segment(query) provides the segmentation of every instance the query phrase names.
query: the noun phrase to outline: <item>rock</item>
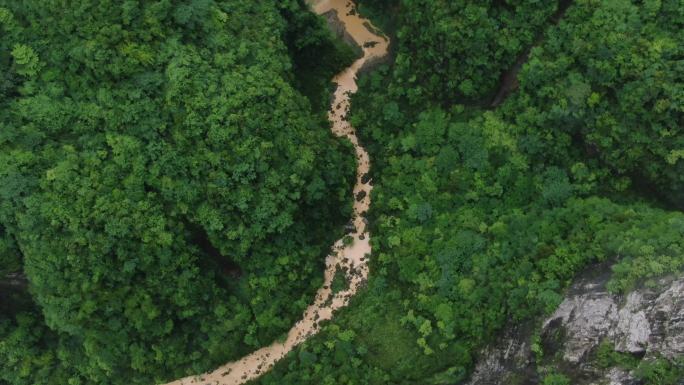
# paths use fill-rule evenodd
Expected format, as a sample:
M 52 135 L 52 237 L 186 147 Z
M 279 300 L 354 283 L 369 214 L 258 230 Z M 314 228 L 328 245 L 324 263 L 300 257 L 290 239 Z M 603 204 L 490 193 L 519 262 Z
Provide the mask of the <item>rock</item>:
M 356 232 L 356 228 L 353 222 L 350 221 L 350 222 L 345 225 L 345 229 L 344 229 L 346 234 L 352 233 Z
M 572 375 L 572 385 L 635 385 L 640 384 L 629 371 L 618 368 L 601 369 L 592 361 L 595 350 L 603 340 L 613 343 L 616 351 L 648 359 L 659 357 L 671 359 L 681 356 L 684 352 L 684 277 L 661 279 L 656 288 L 641 288 L 625 296 L 613 295 L 605 290 L 606 276 L 579 279 L 568 291 L 567 296 L 551 316 L 541 322 L 541 336 L 545 359 L 558 359 L 553 363 Z M 497 342 L 482 350 L 474 372 L 467 385 L 485 385 L 508 384 L 511 378 L 522 384 L 538 384 L 541 380 L 537 374 L 535 359 L 529 344 L 534 328 L 531 322 L 529 325 L 506 330 Z
M 617 305 L 605 291 L 572 297 L 563 301 L 554 314 L 543 323 L 543 331 L 547 332 L 550 326 L 561 325 L 569 337 L 564 346 L 563 359 L 571 363 L 579 363 L 592 348 L 600 343 L 601 339 L 610 333 L 618 319 Z
M 605 338 L 614 344 L 617 351 L 642 356 L 663 356 L 670 359 L 684 353 L 684 277 L 673 281 L 661 280 L 660 289 L 643 288 L 628 294 L 622 305 L 619 297 L 609 294 L 604 289 L 591 288 L 583 293 L 565 299 L 553 316 L 544 322 L 545 329 L 554 318 L 562 318 L 561 324 L 567 336 L 564 346 L 563 358 L 570 363 L 579 363 L 588 352 Z
M 523 377 L 531 380 L 536 375 L 532 359 L 532 355 L 528 339 L 522 339 L 517 337 L 520 335 L 529 335 L 529 331 L 522 331 L 518 328 L 513 328 L 506 331 L 502 337 L 501 342 L 495 346 L 488 347 L 481 355 L 481 359 L 477 365 L 468 384 L 477 385 L 485 385 L 506 384 L 510 382 L 509 379 L 516 377 Z
M 658 296 L 652 305 L 647 307 L 645 311 L 649 322 L 651 331 L 648 342 L 647 355 L 651 356 L 657 353 L 668 359 L 684 354 L 684 279 L 679 279 L 672 283 L 667 290 Z
M 647 319 L 644 311 L 639 309 L 640 304 L 644 302 L 642 295 L 637 292 L 629 293 L 625 306 L 619 311 L 615 341 L 615 350 L 621 352 L 636 354 L 643 354 L 646 350 L 650 333 L 650 325 Z
M 611 368 L 606 375 L 602 383 L 610 385 L 636 385 L 640 382 L 633 377 L 629 371 L 619 368 Z
M 369 173 L 364 173 L 361 178 L 361 182 L 362 184 L 366 184 L 371 181 L 371 177 Z

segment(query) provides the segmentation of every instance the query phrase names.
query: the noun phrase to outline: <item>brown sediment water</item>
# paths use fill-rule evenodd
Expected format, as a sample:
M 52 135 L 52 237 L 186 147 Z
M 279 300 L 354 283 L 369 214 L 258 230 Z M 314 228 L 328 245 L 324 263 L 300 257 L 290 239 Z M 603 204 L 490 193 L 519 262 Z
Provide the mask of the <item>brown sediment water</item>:
M 314 301 L 304 312 L 302 318 L 290 329 L 284 342 L 276 342 L 269 346 L 260 349 L 236 361 L 230 362 L 209 373 L 188 377 L 171 382 L 165 385 L 209 384 L 214 385 L 238 385 L 254 379 L 271 369 L 274 365 L 296 346 L 320 330 L 320 322 L 331 319 L 335 311 L 347 305 L 350 299 L 367 280 L 368 272 L 368 259 L 371 253 L 370 236 L 366 228 L 365 214 L 370 206 L 371 182 L 367 175 L 370 169 L 369 153 L 360 145 L 355 129 L 347 120 L 350 103 L 350 96 L 357 91 L 356 77 L 359 70 L 372 61 L 383 58 L 388 53 L 389 39 L 374 33 L 375 27 L 367 20 L 360 17 L 351 0 L 308 0 L 312 8 L 318 15 L 334 11 L 343 24 L 346 31 L 363 50 L 364 55 L 350 66 L 334 77 L 332 81 L 338 85 L 328 114 L 332 131 L 336 136 L 347 138 L 354 145 L 357 161 L 356 181 L 353 191 L 353 231 L 347 235 L 353 237 L 353 243 L 345 245 L 342 238 L 334 243 L 331 253 L 326 258 L 323 286 L 317 291 Z M 349 288 L 333 295 L 331 285 L 337 269 L 345 272 Z

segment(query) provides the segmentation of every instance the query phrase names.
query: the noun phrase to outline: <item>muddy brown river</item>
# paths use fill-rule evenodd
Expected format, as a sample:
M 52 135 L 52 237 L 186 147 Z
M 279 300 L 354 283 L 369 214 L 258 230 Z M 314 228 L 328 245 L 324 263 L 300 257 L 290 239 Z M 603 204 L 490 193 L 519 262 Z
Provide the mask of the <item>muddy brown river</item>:
M 321 14 L 335 12 L 347 32 L 363 50 L 364 55 L 350 66 L 334 77 L 332 81 L 338 85 L 329 112 L 332 132 L 337 136 L 347 138 L 355 148 L 357 160 L 356 182 L 353 191 L 353 219 L 354 230 L 347 235 L 353 237 L 353 243 L 345 245 L 342 238 L 334 243 L 331 254 L 326 257 L 326 267 L 324 273 L 324 284 L 317 292 L 313 303 L 306 309 L 301 318 L 289 331 L 286 340 L 260 349 L 236 361 L 230 362 L 209 373 L 188 377 L 171 382 L 165 385 L 209 384 L 214 385 L 238 385 L 254 379 L 266 372 L 296 346 L 319 331 L 321 322 L 332 318 L 335 311 L 347 305 L 350 299 L 367 279 L 368 273 L 368 259 L 371 252 L 370 235 L 367 231 L 364 215 L 370 206 L 371 181 L 366 176 L 370 169 L 369 153 L 359 144 L 355 129 L 346 119 L 350 104 L 350 95 L 357 91 L 356 77 L 359 70 L 371 61 L 380 59 L 387 54 L 389 41 L 386 37 L 376 35 L 371 29 L 376 30 L 369 21 L 359 16 L 351 0 L 309 0 L 309 4 L 316 13 Z M 331 283 L 338 269 L 345 272 L 348 283 L 348 289 L 332 294 Z

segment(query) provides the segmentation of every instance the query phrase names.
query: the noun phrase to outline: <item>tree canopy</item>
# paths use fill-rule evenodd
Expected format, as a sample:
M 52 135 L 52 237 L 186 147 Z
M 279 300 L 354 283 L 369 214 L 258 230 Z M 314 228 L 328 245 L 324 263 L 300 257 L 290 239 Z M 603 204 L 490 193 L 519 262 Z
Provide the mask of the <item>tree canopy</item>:
M 355 60 L 354 51 L 335 38 L 301 0 L 0 1 L 0 290 L 0 384 L 152 384 L 212 369 L 281 337 L 299 316 L 320 284 L 325 255 L 349 218 L 354 167 L 353 148 L 330 134 L 326 117 L 332 76 Z M 684 45 L 684 6 L 680 0 L 586 0 L 534 1 L 360 0 L 354 10 L 363 13 L 391 37 L 393 61 L 364 72 L 349 115 L 371 157 L 374 188 L 369 220 L 373 250 L 369 283 L 342 312 L 254 384 L 454 385 L 466 380 L 480 350 L 509 324 L 533 320 L 556 309 L 568 284 L 584 269 L 610 265 L 609 291 L 624 293 L 639 285 L 653 285 L 656 277 L 684 272 Z M 678 365 L 657 360 L 643 370 L 660 373 Z M 10 278 L 26 283 L 4 291 Z M 563 381 L 562 370 L 551 378 Z
M 3 276 L 22 269 L 29 281 L 34 305 L 3 315 L 0 378 L 13 384 L 83 384 L 150 383 L 204 370 L 272 341 L 292 325 L 319 284 L 325 253 L 351 209 L 347 197 L 355 173 L 351 146 L 332 137 L 318 102 L 320 79 L 302 95 L 300 58 L 322 49 L 331 59 L 317 70 L 326 79 L 353 60 L 352 50 L 335 41 L 322 20 L 310 13 L 303 1 L 83 1 L 68 4 L 58 1 L 0 1 L 0 74 L 0 252 Z
M 572 2 L 480 1 L 476 2 L 388 0 L 360 2 L 360 10 L 373 18 L 392 36 L 396 60 L 361 79 L 360 91 L 352 100 L 352 121 L 369 148 L 373 164 L 373 205 L 370 214 L 374 252 L 368 290 L 319 334 L 259 381 L 263 384 L 457 384 L 466 379 L 480 349 L 504 327 L 552 312 L 562 299 L 563 291 L 579 271 L 597 264 L 613 266 L 608 289 L 620 293 L 643 284 L 653 284 L 655 277 L 684 270 L 684 217 L 681 208 L 683 117 L 682 51 L 684 12 L 680 1 L 605 1 L 579 0 Z M 495 110 L 489 101 L 501 83 L 513 81 L 512 91 Z

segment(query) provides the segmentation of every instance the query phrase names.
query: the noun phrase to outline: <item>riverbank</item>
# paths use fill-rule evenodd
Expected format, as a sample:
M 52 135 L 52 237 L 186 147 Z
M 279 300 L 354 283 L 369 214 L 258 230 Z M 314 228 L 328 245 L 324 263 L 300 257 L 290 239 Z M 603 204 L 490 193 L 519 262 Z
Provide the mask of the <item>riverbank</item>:
M 276 342 L 269 346 L 258 350 L 236 361 L 228 363 L 209 373 L 180 379 L 166 385 L 206 384 L 219 385 L 238 385 L 257 378 L 270 369 L 291 350 L 319 331 L 321 322 L 332 318 L 335 311 L 347 305 L 349 301 L 366 282 L 368 275 L 368 259 L 371 253 L 370 235 L 367 230 L 365 214 L 370 207 L 371 201 L 372 181 L 368 177 L 371 165 L 367 151 L 359 142 L 355 129 L 347 120 L 350 104 L 350 96 L 358 90 L 356 79 L 359 72 L 378 62 L 387 56 L 389 41 L 386 37 L 375 34 L 376 29 L 368 20 L 361 18 L 350 0 L 323 0 L 310 2 L 313 11 L 320 15 L 334 15 L 335 22 L 344 28 L 344 35 L 363 51 L 363 56 L 333 78 L 333 83 L 337 84 L 328 114 L 332 132 L 337 136 L 348 139 L 354 147 L 357 161 L 356 180 L 353 190 L 353 216 L 350 223 L 348 234 L 334 243 L 331 252 L 326 258 L 323 286 L 318 290 L 313 304 L 308 307 L 300 320 L 289 331 L 285 340 Z M 338 270 L 344 272 L 348 283 L 346 290 L 333 292 L 332 283 Z

